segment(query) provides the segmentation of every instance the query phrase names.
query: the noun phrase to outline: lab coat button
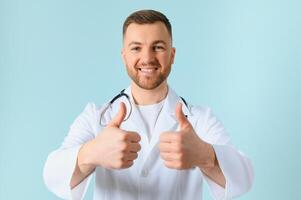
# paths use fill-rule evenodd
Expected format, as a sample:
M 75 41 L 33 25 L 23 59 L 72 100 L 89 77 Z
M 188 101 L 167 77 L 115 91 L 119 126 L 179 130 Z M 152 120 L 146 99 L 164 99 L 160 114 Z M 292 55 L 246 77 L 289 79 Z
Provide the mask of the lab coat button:
M 148 170 L 144 169 L 141 171 L 141 176 L 143 177 L 147 177 L 148 175 Z

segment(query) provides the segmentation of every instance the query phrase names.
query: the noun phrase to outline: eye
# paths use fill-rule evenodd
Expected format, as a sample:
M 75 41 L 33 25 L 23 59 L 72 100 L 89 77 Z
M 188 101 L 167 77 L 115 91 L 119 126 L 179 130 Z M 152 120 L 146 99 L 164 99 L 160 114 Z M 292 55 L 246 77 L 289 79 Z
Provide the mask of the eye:
M 133 46 L 135 47 L 131 47 L 130 50 L 134 52 L 137 52 L 141 50 L 142 49 L 138 46 Z
M 163 51 L 166 49 L 164 47 L 160 45 L 157 45 L 153 47 L 153 50 L 156 51 Z

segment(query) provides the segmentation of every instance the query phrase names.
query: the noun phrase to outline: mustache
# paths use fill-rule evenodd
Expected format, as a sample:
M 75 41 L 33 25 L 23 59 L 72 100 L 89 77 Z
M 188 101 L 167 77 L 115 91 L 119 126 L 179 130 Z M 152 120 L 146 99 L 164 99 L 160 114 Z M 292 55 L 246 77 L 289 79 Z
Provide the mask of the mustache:
M 153 67 L 160 67 L 161 66 L 158 61 L 152 61 L 148 62 L 143 62 L 138 64 L 137 67 L 141 67 L 139 66 L 144 67 L 148 66 Z

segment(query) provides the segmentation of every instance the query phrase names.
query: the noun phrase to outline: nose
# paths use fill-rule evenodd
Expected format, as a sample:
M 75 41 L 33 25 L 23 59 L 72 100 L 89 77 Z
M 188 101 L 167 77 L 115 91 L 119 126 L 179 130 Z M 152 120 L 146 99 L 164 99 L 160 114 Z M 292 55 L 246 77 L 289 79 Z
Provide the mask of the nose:
M 155 54 L 151 49 L 145 48 L 142 52 L 141 56 L 140 61 L 142 64 L 147 65 L 150 63 L 152 63 L 155 59 Z

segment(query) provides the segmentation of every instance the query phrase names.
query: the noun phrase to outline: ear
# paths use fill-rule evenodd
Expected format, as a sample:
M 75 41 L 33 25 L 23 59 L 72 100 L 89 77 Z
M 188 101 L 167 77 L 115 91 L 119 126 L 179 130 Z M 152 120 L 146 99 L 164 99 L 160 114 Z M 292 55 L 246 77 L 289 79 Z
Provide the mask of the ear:
M 171 52 L 171 64 L 174 64 L 174 60 L 176 51 L 175 47 L 172 47 Z

